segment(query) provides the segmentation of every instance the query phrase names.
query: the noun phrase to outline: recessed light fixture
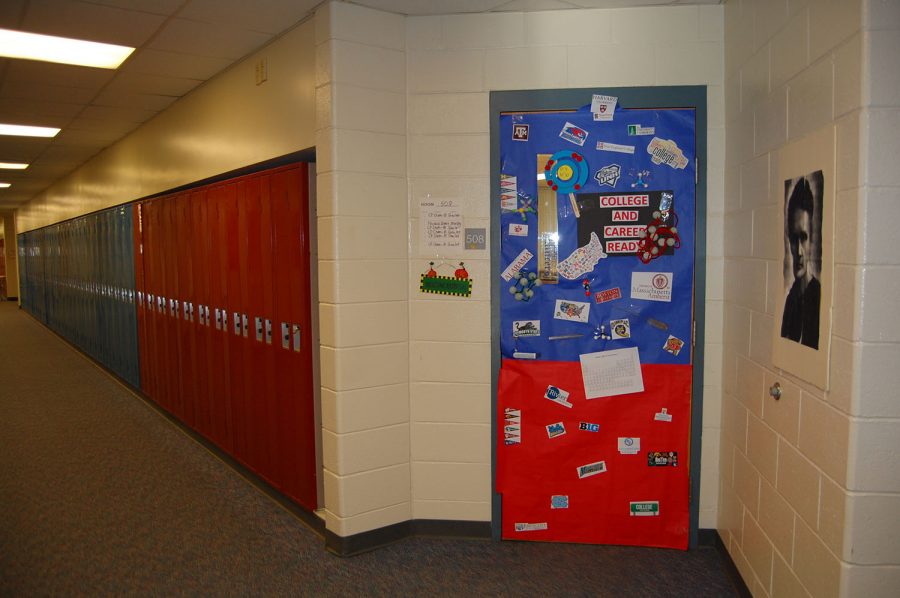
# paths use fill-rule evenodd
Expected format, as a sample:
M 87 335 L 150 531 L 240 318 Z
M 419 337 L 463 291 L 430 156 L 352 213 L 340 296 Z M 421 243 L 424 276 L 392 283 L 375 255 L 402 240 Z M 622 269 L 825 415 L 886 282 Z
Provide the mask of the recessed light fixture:
M 0 162 L 0 169 L 18 170 L 22 170 L 27 168 L 30 164 L 22 163 Z
M 12 185 L 10 183 L 0 182 L 0 188 L 8 188 Z
M 60 132 L 60 128 L 7 124 L 0 124 L 0 135 L 39 137 L 54 137 Z
M 121 64 L 135 49 L 130 47 L 10 30 L 0 28 L 0 56 L 11 58 L 27 59 L 90 67 L 113 69 L 118 68 Z

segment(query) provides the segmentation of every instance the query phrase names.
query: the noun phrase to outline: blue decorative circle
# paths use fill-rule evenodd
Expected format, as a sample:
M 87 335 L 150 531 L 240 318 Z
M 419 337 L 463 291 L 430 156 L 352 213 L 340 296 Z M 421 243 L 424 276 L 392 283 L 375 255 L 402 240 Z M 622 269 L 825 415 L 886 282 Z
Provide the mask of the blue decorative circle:
M 565 150 L 552 155 L 545 168 L 545 175 L 547 183 L 553 190 L 559 193 L 572 193 L 582 189 L 589 175 L 589 169 L 586 159 L 576 152 Z

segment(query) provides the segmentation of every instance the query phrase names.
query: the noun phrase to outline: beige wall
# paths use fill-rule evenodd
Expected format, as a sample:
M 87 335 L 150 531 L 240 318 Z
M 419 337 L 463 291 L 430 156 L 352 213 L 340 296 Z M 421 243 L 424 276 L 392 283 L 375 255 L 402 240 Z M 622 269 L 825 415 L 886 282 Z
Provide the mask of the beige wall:
M 258 52 L 227 70 L 181 99 L 159 115 L 32 200 L 17 212 L 19 228 L 21 232 L 133 200 L 313 146 L 315 142 L 314 67 L 314 26 L 310 20 L 288 32 Z M 253 65 L 261 56 L 268 60 L 268 81 L 256 86 Z
M 731 0 L 725 7 L 727 158 L 724 232 L 726 265 L 724 389 L 719 530 L 745 581 L 756 596 L 895 596 L 900 589 L 900 516 L 900 476 L 886 463 L 897 456 L 900 427 L 896 393 L 900 333 L 893 307 L 900 277 L 888 225 L 898 213 L 898 173 L 894 159 L 900 125 L 897 108 L 900 4 L 875 0 L 839 0 L 806 2 Z M 772 366 L 771 341 L 782 277 L 780 213 L 784 188 L 778 172 L 780 149 L 818 131 L 835 139 L 835 178 L 827 183 L 835 189 L 833 328 L 831 338 L 831 388 L 826 392 Z M 777 380 L 785 391 L 778 403 L 768 396 L 767 389 Z
M 419 251 L 417 208 L 423 199 L 454 199 L 462 205 L 466 226 L 490 229 L 488 91 L 498 89 L 687 84 L 709 84 L 709 285 L 707 295 L 707 353 L 702 465 L 701 527 L 715 526 L 721 384 L 722 235 L 724 172 L 723 8 L 716 6 L 618 10 L 585 10 L 405 18 L 344 3 L 330 3 L 316 16 L 320 250 L 325 503 L 328 528 L 344 536 L 412 518 L 490 521 L 491 485 L 490 456 L 490 249 L 438 257 Z M 451 264 L 463 260 L 475 284 L 472 298 L 447 298 L 420 294 L 417 279 L 434 257 Z

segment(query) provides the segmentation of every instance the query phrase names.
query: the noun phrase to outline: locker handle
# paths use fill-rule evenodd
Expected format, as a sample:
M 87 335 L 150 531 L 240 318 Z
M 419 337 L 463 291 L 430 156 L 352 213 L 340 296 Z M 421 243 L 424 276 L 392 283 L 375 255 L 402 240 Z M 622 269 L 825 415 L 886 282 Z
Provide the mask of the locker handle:
M 289 324 L 285 322 L 281 322 L 282 342 L 282 346 L 285 350 L 290 348 L 290 337 Z
M 233 317 L 234 335 L 240 335 L 241 331 L 241 323 L 240 314 L 237 312 L 233 312 Z
M 241 314 L 242 326 L 242 336 L 247 339 L 249 329 L 248 327 L 249 319 L 247 314 Z
M 215 308 L 215 325 L 217 330 L 221 330 L 221 313 L 219 309 L 220 308 Z
M 184 302 L 183 305 L 183 317 L 185 321 L 189 320 L 189 306 L 190 306 L 189 302 Z
M 272 341 L 272 323 L 270 319 L 265 319 L 265 343 L 271 345 Z
M 301 343 L 301 327 L 295 323 L 292 327 L 293 335 L 293 349 L 296 353 L 300 351 Z
M 263 331 L 262 318 L 258 316 L 255 318 L 256 340 L 260 343 L 263 339 Z
M 189 320 L 194 323 L 194 305 L 191 301 L 191 303 L 189 303 Z

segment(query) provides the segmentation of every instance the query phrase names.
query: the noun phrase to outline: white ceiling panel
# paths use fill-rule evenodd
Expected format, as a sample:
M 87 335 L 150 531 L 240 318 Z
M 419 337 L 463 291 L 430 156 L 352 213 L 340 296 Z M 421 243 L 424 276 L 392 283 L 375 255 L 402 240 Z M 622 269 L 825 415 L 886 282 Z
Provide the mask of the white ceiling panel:
M 14 28 L 18 27 L 22 12 L 25 4 L 25 0 L 3 0 L 0 4 L 0 27 L 5 28 Z
M 27 60 L 8 60 L 9 65 L 6 71 L 5 80 L 20 83 L 51 83 L 57 86 L 72 87 L 91 90 L 97 92 L 115 76 L 115 71 L 107 69 L 91 68 Z
M 135 94 L 147 93 L 180 97 L 201 83 L 201 80 L 180 78 L 146 74 L 122 72 L 107 86 L 106 90 Z
M 83 118 L 101 121 L 116 121 L 132 123 L 141 123 L 145 122 L 157 114 L 159 111 L 142 109 L 129 106 L 125 107 L 115 107 L 109 106 L 89 105 L 80 113 L 79 118 Z M 68 126 L 74 126 L 74 122 Z
M 111 89 L 107 86 L 94 100 L 93 104 L 103 106 L 134 107 L 160 112 L 166 108 L 179 98 L 177 96 L 165 95 L 160 95 L 156 93 L 138 93 L 130 92 L 124 89 Z
M 169 16 L 174 13 L 186 0 L 88 0 L 94 4 L 150 13 Z
M 249 30 L 275 34 L 285 31 L 285 25 L 296 23 L 306 16 L 322 0 L 295 0 L 291 2 L 267 2 L 261 3 L 244 0 L 191 0 L 177 16 L 209 23 L 216 23 Z
M 224 58 L 219 58 L 186 54 L 150 49 L 139 50 L 134 57 L 129 60 L 128 71 L 142 74 L 161 75 L 173 77 L 206 80 L 231 65 L 234 61 Z
M 128 10 L 72 0 L 65 1 L 55 0 L 29 0 L 25 15 L 20 28 L 27 31 L 137 47 L 145 43 L 163 24 L 166 17 L 138 11 Z
M 234 61 L 244 56 L 253 50 L 262 46 L 274 36 L 270 34 L 257 32 L 221 24 L 212 24 L 186 19 L 177 18 L 171 20 L 163 30 L 148 44 L 148 48 L 179 53 L 230 59 Z
M 9 98 L 33 101 L 50 101 L 64 99 L 68 102 L 86 104 L 97 94 L 96 90 L 67 87 L 58 85 L 20 82 L 5 80 L 0 87 L 0 98 Z M 62 125 L 49 125 L 53 127 Z
M 0 136 L 0 159 L 7 161 L 30 162 L 37 158 L 43 150 L 50 146 L 52 140 L 41 138 L 23 138 Z
M 31 116 L 38 118 L 50 117 L 67 120 L 73 118 L 84 108 L 84 104 L 38 100 L 32 100 L 25 102 L 20 99 L 0 97 L 0 114 L 18 118 Z
M 417 0 L 351 0 L 352 3 L 358 4 L 393 13 L 411 15 L 432 15 L 487 12 L 492 11 L 510 0 L 431 0 L 427 1 Z
M 494 9 L 499 12 L 529 12 L 551 10 L 562 10 L 579 8 L 569 1 L 559 0 L 512 0 Z

